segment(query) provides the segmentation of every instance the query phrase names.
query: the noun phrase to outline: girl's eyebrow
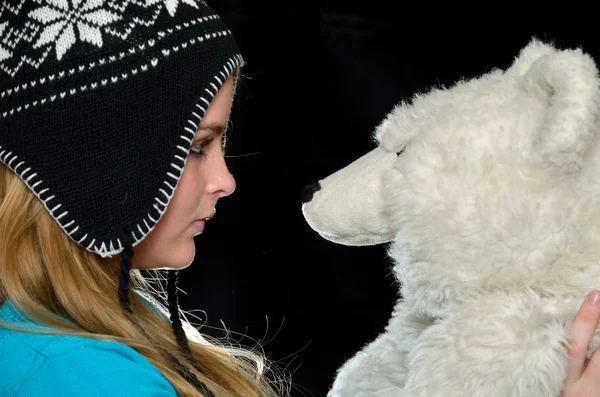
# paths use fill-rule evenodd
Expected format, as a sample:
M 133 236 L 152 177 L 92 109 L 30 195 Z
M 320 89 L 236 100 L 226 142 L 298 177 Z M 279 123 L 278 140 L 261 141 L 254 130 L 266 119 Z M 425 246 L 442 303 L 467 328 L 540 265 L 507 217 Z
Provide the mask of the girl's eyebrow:
M 224 125 L 219 123 L 213 122 L 203 123 L 201 122 L 198 128 L 198 131 L 205 130 L 211 131 L 213 133 L 218 136 L 224 133 L 225 127 Z

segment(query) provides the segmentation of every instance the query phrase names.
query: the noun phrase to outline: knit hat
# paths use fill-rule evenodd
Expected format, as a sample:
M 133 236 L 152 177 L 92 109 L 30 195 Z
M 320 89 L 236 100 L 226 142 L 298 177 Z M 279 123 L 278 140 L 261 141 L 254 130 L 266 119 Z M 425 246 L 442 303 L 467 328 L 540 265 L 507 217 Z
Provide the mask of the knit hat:
M 202 0 L 6 0 L 0 7 L 0 160 L 23 180 L 69 237 L 84 248 L 103 257 L 121 254 L 122 260 L 119 295 L 123 308 L 129 312 L 128 288 L 133 248 L 151 232 L 169 204 L 182 174 L 193 137 L 209 104 L 226 79 L 244 63 L 232 33 L 218 15 Z M 175 279 L 170 279 L 169 305 L 175 333 L 184 351 L 188 349 L 179 318 Z

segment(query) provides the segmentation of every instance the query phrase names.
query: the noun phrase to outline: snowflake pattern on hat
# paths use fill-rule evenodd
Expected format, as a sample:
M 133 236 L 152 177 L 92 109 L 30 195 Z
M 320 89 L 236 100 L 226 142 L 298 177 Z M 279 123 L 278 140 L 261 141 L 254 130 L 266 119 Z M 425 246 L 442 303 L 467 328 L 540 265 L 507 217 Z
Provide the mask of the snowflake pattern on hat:
M 24 26 L 20 28 L 12 28 L 8 21 L 0 23 L 0 68 L 13 77 L 24 63 L 38 67 L 44 62 L 50 49 L 54 51 L 58 61 L 62 60 L 67 52 L 79 43 L 88 43 L 102 49 L 104 38 L 109 35 L 126 41 L 136 26 L 151 26 L 163 11 L 174 18 L 180 7 L 180 2 L 197 9 L 199 3 L 205 5 L 205 0 L 43 0 L 37 0 L 39 7 L 29 12 Z M 42 48 L 46 50 L 38 59 L 27 57 L 19 61 L 15 68 L 2 67 L 3 63 L 13 57 L 13 50 L 22 40 L 30 41 L 34 50 Z M 150 10 L 151 17 L 143 18 L 138 15 L 124 17 L 124 11 L 131 4 Z M 21 0 L 15 6 L 6 1 L 0 6 L 0 16 L 8 10 L 18 16 L 25 1 Z M 123 30 L 116 29 L 115 22 L 122 22 Z
M 0 62 L 11 57 L 12 56 L 12 52 L 2 45 L 1 40 L 0 43 Z M 5 23 L 0 24 L 0 38 L 4 37 L 5 31 L 8 26 L 8 22 L 3 22 Z
M 63 56 L 76 42 L 75 25 L 78 31 L 80 40 L 102 47 L 103 43 L 101 28 L 110 24 L 122 18 L 120 15 L 102 8 L 105 0 L 86 0 L 84 4 L 81 0 L 61 0 L 48 0 L 48 5 L 29 12 L 29 17 L 41 23 L 45 26 L 37 41 L 32 47 L 36 48 L 51 43 L 55 43 L 57 59 L 61 60 Z

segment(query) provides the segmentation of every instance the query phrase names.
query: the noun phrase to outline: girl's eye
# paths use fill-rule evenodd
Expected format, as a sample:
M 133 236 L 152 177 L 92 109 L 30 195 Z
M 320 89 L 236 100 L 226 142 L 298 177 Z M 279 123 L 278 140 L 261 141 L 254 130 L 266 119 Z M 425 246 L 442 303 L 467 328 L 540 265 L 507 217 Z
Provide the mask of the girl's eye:
M 203 149 L 207 146 L 209 145 L 212 140 L 212 139 L 204 141 L 201 141 L 192 146 L 191 151 L 194 155 L 201 156 L 206 156 L 206 154 Z

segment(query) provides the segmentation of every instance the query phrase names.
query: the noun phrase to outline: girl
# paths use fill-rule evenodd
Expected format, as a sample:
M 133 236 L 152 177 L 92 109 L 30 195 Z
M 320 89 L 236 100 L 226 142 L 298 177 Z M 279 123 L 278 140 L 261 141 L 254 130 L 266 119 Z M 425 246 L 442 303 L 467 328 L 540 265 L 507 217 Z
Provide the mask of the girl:
M 49 0 L 45 3 L 26 1 L 19 7 L 5 6 L 0 14 L 0 317 L 0 396 L 276 396 L 275 382 L 268 377 L 265 360 L 254 352 L 210 342 L 180 318 L 177 300 L 177 271 L 189 265 L 195 256 L 194 236 L 202 232 L 207 220 L 214 216 L 217 200 L 234 192 L 235 182 L 225 165 L 222 147 L 242 57 L 226 24 L 201 0 L 130 1 L 74 0 Z M 141 271 L 158 272 L 168 268 L 167 300 L 141 276 Z

